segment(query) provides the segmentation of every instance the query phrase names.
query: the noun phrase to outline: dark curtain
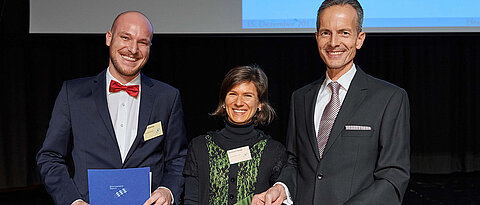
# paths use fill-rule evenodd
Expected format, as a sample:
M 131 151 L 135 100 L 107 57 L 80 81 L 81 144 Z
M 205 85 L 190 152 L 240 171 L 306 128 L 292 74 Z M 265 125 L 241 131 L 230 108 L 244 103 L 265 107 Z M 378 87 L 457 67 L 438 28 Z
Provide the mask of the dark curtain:
M 357 53 L 356 64 L 373 76 L 386 80 L 406 89 L 410 97 L 411 113 L 411 123 L 412 173 L 442 173 L 480 171 L 480 141 L 478 137 L 480 93 L 480 33 L 424 34 L 368 34 L 363 48 Z M 108 67 L 108 53 L 103 34 L 28 34 L 28 0 L 8 1 L 1 20 L 1 36 L 0 62 L 2 97 L 0 124 L 0 189 L 28 186 L 41 183 L 34 157 L 44 139 L 54 101 L 64 80 L 81 77 L 95 75 Z M 189 140 L 207 131 L 222 128 L 223 121 L 207 115 L 216 107 L 220 83 L 226 72 L 234 66 L 256 64 L 263 68 L 269 77 L 270 100 L 278 115 L 275 121 L 269 126 L 261 128 L 278 140 L 284 141 L 291 93 L 296 89 L 313 81 L 325 73 L 325 66 L 319 56 L 313 34 L 293 34 L 289 35 L 155 35 L 149 61 L 143 71 L 147 75 L 175 86 L 181 91 Z

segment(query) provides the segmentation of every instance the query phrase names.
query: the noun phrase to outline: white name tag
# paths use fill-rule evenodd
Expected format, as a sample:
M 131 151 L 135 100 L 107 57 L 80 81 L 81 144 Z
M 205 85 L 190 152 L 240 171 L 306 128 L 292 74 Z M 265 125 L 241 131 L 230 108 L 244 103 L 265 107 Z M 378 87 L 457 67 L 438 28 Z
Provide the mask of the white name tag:
M 234 164 L 252 159 L 250 151 L 249 146 L 243 146 L 245 147 L 235 148 L 237 149 L 228 150 L 227 153 L 229 160 L 230 164 Z
M 161 123 L 161 121 L 159 121 L 159 122 L 148 125 L 144 133 L 144 141 L 146 141 L 157 137 L 163 135 L 163 131 Z

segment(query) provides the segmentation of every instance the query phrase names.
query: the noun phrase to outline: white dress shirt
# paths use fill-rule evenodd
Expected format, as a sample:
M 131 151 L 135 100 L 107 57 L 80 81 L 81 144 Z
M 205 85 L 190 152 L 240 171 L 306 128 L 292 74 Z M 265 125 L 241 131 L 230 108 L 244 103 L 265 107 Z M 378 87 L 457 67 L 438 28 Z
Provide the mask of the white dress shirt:
M 124 162 L 129 150 L 133 143 L 136 137 L 138 128 L 139 107 L 140 107 L 141 80 L 139 75 L 132 80 L 126 84 L 123 84 L 112 76 L 110 72 L 110 68 L 108 68 L 106 74 L 106 84 L 107 101 L 109 112 L 116 137 L 121 156 L 122 162 L 123 164 Z M 133 85 L 139 85 L 139 93 L 136 98 L 131 96 L 125 91 L 114 92 L 109 92 L 110 80 L 114 80 L 120 83 L 120 84 L 128 86 Z

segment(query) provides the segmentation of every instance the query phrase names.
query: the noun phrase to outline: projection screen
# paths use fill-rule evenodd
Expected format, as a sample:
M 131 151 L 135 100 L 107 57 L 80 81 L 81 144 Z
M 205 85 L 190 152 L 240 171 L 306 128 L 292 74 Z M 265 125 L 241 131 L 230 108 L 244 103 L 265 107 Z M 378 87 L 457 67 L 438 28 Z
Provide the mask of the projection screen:
M 30 2 L 30 33 L 105 33 L 110 26 L 115 16 L 123 11 L 136 10 L 143 12 L 149 17 L 154 26 L 155 33 L 164 34 L 196 34 L 209 33 L 213 34 L 270 33 L 313 33 L 315 29 L 316 12 L 322 1 L 294 0 L 143 0 L 139 1 L 113 0 L 38 0 Z M 376 0 L 360 0 L 364 10 L 364 31 L 372 33 L 409 32 L 480 32 L 480 1 L 476 0 Z

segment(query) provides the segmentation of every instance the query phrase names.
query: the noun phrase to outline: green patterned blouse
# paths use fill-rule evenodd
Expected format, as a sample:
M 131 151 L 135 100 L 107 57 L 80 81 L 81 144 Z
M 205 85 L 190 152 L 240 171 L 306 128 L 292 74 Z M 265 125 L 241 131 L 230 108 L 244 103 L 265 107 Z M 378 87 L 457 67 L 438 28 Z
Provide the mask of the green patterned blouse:
M 210 173 L 209 204 L 228 204 L 228 197 L 229 199 L 228 189 L 230 165 L 226 150 L 224 150 L 216 144 L 208 134 L 205 136 L 208 153 Z M 267 141 L 267 139 L 262 139 L 251 147 L 252 160 L 243 161 L 238 163 L 239 170 L 236 174 L 236 191 L 237 189 L 236 201 L 240 201 L 243 199 L 251 196 L 255 189 L 255 185 L 258 173 L 258 169 L 263 151 Z

